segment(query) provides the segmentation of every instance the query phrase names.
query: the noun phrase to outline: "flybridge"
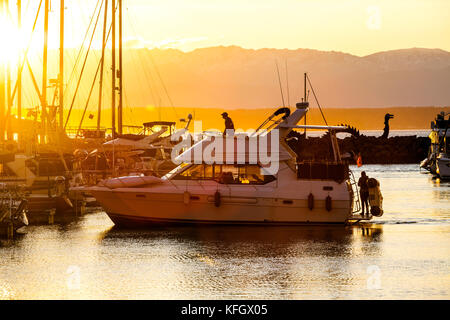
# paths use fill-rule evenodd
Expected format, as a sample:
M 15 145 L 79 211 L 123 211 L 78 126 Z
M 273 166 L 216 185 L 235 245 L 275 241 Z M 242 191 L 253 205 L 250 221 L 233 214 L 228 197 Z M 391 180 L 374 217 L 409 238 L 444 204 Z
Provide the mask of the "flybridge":
M 283 141 L 292 129 L 304 116 L 308 110 L 308 104 L 303 102 L 302 107 L 298 107 L 291 115 L 290 109 L 286 107 L 280 108 L 265 120 L 253 133 L 247 134 L 235 134 L 233 130 L 227 130 L 227 136 L 208 136 L 191 146 L 191 141 L 190 137 L 183 137 L 183 141 L 173 148 L 172 153 L 172 158 L 175 163 L 216 164 L 258 164 L 262 166 L 267 173 L 274 174 L 278 171 L 280 161 L 291 160 L 295 158 L 295 152 Z M 183 149 L 187 150 L 180 155 L 177 154 Z

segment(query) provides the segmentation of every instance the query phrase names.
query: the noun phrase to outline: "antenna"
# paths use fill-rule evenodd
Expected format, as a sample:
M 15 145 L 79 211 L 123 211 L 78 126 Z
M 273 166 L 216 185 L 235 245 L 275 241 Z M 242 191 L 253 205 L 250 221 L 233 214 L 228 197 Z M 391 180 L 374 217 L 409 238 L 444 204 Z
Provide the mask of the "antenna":
M 307 99 L 307 74 L 305 71 L 304 76 L 304 100 L 306 103 Z
M 281 81 L 280 76 L 279 69 L 277 61 L 275 61 L 278 77 L 278 79 L 281 95 L 283 107 L 285 107 L 285 105 L 283 93 Z
M 313 87 L 310 80 L 309 76 L 305 73 L 305 77 L 308 82 L 309 85 L 311 89 L 315 100 L 318 106 L 323 119 L 326 125 L 328 125 L 327 121 L 326 120 L 321 107 L 316 95 Z M 306 87 L 306 84 L 305 85 Z
M 304 102 L 307 102 L 307 86 L 306 88 L 307 84 L 307 74 L 305 71 L 304 76 Z M 307 116 L 305 112 L 304 121 L 304 126 L 305 124 L 304 133 L 305 139 L 306 137 L 306 124 L 307 120 L 306 116 Z

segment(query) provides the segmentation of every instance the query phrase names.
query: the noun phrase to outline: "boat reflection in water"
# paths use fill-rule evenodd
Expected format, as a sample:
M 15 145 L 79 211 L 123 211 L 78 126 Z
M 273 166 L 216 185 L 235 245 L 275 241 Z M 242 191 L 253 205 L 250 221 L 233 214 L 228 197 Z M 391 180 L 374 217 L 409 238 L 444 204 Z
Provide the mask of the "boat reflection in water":
M 102 243 L 110 247 L 126 243 L 130 253 L 139 252 L 135 266 L 141 266 L 152 284 L 151 294 L 168 298 L 202 297 L 245 298 L 286 298 L 307 297 L 314 298 L 330 294 L 324 292 L 322 288 L 330 288 L 330 292 L 337 288 L 365 288 L 365 275 L 368 261 L 360 257 L 380 256 L 382 249 L 382 239 L 383 227 L 369 224 L 363 227 L 357 226 L 269 226 L 188 226 L 154 227 L 146 230 L 126 229 L 114 227 L 105 233 Z M 164 291 L 173 287 L 182 290 L 177 292 L 172 291 L 169 295 Z M 149 250 L 144 256 L 139 247 L 145 247 Z M 149 264 L 144 266 L 143 260 L 152 260 Z
M 321 243 L 325 242 L 341 247 L 334 254 L 342 253 L 351 248 L 352 242 L 356 239 L 363 241 L 365 237 L 375 241 L 382 236 L 383 225 L 364 224 L 355 226 L 325 225 L 272 226 L 250 226 L 238 225 L 234 226 L 208 225 L 179 225 L 157 226 L 141 229 L 132 228 L 128 229 L 118 226 L 114 226 L 103 234 L 103 240 L 117 240 L 124 239 L 140 241 L 150 241 L 173 240 L 182 246 L 186 245 L 186 249 L 203 246 L 207 249 L 211 248 L 214 254 L 230 254 L 234 256 L 242 256 L 234 250 L 219 250 L 220 247 L 233 247 L 245 255 L 283 256 L 290 253 L 292 248 L 296 248 L 300 245 L 306 245 L 316 242 Z M 270 245 L 272 250 L 263 250 L 258 253 L 257 247 Z M 253 248 L 249 251 L 245 250 L 247 244 Z

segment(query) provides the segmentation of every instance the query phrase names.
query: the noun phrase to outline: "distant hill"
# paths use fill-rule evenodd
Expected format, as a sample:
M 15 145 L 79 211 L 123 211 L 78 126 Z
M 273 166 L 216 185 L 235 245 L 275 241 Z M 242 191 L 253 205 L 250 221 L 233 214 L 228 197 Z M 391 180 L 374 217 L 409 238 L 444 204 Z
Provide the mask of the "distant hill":
M 308 72 L 320 103 L 326 107 L 379 107 L 402 106 L 450 106 L 450 53 L 439 49 L 426 49 L 414 48 L 381 52 L 362 57 L 340 52 L 329 52 L 307 49 L 290 50 L 268 49 L 251 50 L 235 46 L 202 48 L 187 53 L 174 49 L 127 49 L 124 53 L 124 67 L 125 105 L 130 106 L 144 106 L 155 105 L 187 107 L 212 107 L 228 109 L 237 108 L 264 108 L 282 105 L 275 62 L 278 62 L 286 105 L 288 100 L 286 81 L 285 64 L 288 68 L 289 100 L 291 106 L 303 96 L 303 73 Z M 90 57 L 74 104 L 74 108 L 83 108 L 100 54 L 97 50 Z M 70 105 L 76 83 L 76 76 L 69 81 L 77 51 L 67 49 L 66 54 L 65 80 L 67 83 L 66 104 Z M 110 56 L 105 59 L 104 106 L 110 106 Z M 51 52 L 49 62 L 49 78 L 56 78 L 57 57 L 55 52 Z M 40 77 L 40 57 L 30 57 L 34 66 L 36 79 Z M 95 110 L 98 94 L 95 89 L 90 101 L 91 109 Z M 28 80 L 29 91 L 34 93 L 32 82 Z M 80 73 L 82 58 L 75 73 Z
M 303 73 L 308 72 L 320 102 L 325 106 L 334 107 L 366 107 L 450 105 L 450 53 L 439 49 L 410 49 L 381 52 L 363 57 L 337 52 L 326 52 L 306 49 L 290 50 L 264 49 L 251 50 L 233 46 L 204 48 L 185 53 L 177 50 L 142 49 L 130 53 L 127 63 L 129 70 L 125 77 L 130 94 L 144 88 L 140 67 L 133 67 L 129 59 L 137 60 L 135 56 L 151 56 L 164 80 L 167 89 L 175 105 L 184 106 L 244 108 L 269 107 L 282 104 L 277 75 L 275 61 L 278 63 L 286 104 L 287 96 L 285 68 L 286 62 L 288 67 L 289 95 L 291 105 L 303 96 Z M 145 105 L 151 103 L 150 93 L 134 101 L 133 105 Z

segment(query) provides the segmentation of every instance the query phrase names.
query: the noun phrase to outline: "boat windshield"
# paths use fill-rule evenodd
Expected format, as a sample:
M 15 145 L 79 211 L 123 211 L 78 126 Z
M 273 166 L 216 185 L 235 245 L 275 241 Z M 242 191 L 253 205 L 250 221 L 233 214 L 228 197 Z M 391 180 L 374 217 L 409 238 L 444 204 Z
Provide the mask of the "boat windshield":
M 176 180 L 213 180 L 222 184 L 246 184 L 259 185 L 268 183 L 274 181 L 276 178 L 272 175 L 267 175 L 261 174 L 261 170 L 260 166 L 256 164 L 252 165 L 246 164 L 247 165 L 235 164 L 216 164 L 212 165 L 202 164 L 197 164 L 189 167 L 184 170 L 179 170 L 171 175 L 171 179 Z
M 180 164 L 180 165 L 173 169 L 162 177 L 161 179 L 168 180 L 172 179 L 176 174 L 182 171 L 191 164 L 185 163 Z

